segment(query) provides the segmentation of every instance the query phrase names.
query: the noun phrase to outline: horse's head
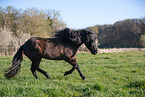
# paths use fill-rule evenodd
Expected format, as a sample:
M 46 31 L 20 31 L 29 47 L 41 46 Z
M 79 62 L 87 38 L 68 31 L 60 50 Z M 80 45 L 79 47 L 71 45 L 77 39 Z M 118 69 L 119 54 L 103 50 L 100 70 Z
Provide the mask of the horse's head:
M 97 52 L 97 49 L 98 48 L 96 42 L 97 37 L 95 33 L 95 32 L 92 31 L 88 29 L 86 29 L 86 34 L 87 32 L 86 37 L 85 46 L 89 49 L 92 54 L 97 54 L 98 50 Z
M 55 36 L 61 38 L 66 39 L 77 45 L 81 45 L 81 44 L 85 43 L 86 47 L 89 49 L 92 54 L 96 54 L 98 52 L 97 49 L 96 39 L 97 37 L 95 33 L 96 32 L 91 31 L 93 30 L 88 29 L 76 30 L 72 30 L 68 28 L 67 28 L 63 30 L 58 32 Z

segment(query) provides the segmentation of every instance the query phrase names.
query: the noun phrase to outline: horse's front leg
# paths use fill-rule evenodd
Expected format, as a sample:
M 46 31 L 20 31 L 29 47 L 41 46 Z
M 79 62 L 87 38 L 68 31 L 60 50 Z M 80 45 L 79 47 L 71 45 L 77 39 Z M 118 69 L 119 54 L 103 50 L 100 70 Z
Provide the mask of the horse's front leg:
M 78 71 L 83 80 L 86 80 L 86 78 L 82 73 L 78 64 L 77 63 L 77 68 L 76 68 Z
M 65 72 L 64 75 L 65 76 L 72 73 L 75 69 L 77 69 L 79 73 L 83 80 L 86 80 L 86 77 L 83 75 L 77 62 L 76 59 L 71 59 L 69 62 L 67 59 L 67 62 L 71 64 L 73 66 L 71 70 Z
M 72 73 L 76 68 L 73 66 L 74 67 L 70 70 L 65 72 L 64 75 L 65 76 Z

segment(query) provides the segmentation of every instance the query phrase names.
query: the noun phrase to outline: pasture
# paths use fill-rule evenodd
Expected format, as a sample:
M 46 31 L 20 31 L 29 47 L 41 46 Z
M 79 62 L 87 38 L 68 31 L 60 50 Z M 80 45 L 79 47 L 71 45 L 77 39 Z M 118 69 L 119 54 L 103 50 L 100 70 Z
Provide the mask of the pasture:
M 41 61 L 40 68 L 42 68 L 49 73 L 51 79 L 46 79 L 46 77 L 40 73 L 38 72 L 37 71 L 38 77 L 37 81 L 33 76 L 30 70 L 31 64 L 31 63 L 28 58 L 24 57 L 23 61 L 22 61 L 20 73 L 19 75 L 11 79 L 7 79 L 3 76 L 4 72 L 5 69 L 11 66 L 12 58 L 14 57 L 10 56 L 0 56 L 0 96 L 3 97 L 9 96 L 14 97 L 20 97 L 24 96 L 33 97 L 68 97 L 82 97 L 86 96 L 93 97 L 110 96 L 114 97 L 118 96 L 118 97 L 122 96 L 127 97 L 144 97 L 145 95 L 145 51 L 128 51 L 126 52 L 122 52 L 104 53 L 100 53 L 96 55 L 92 55 L 89 53 L 78 53 L 77 56 L 77 60 L 79 65 L 82 72 L 86 77 L 87 81 L 82 80 L 76 69 L 71 75 L 65 76 L 63 76 L 65 71 L 66 71 L 72 68 L 72 66 L 67 63 L 63 61 L 56 61 L 48 60 L 44 59 Z

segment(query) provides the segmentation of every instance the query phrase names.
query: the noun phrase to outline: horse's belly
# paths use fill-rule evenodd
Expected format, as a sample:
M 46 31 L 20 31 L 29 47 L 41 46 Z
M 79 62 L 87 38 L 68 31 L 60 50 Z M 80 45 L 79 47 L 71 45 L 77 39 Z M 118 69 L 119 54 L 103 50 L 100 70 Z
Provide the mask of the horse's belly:
M 50 48 L 52 49 L 48 49 L 44 51 L 43 57 L 48 59 L 61 60 L 63 55 L 63 50 L 58 48 Z

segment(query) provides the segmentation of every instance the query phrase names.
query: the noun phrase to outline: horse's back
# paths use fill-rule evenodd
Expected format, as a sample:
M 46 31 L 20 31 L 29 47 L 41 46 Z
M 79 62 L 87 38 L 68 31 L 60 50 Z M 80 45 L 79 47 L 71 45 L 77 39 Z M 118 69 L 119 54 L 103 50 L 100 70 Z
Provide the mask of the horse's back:
M 25 43 L 23 49 L 24 49 L 24 53 L 27 57 L 31 57 L 35 58 L 39 57 L 43 58 L 41 57 L 48 59 L 58 59 L 56 60 L 62 59 L 63 49 L 64 46 L 62 45 L 61 41 L 57 38 L 43 38 L 37 37 L 33 37 L 31 38 L 27 41 Z
M 70 58 L 74 56 L 75 56 L 75 55 L 77 51 L 77 49 L 74 49 L 74 46 L 70 44 L 66 41 L 63 40 L 59 38 L 43 38 L 37 37 L 33 37 L 31 38 L 27 41 L 25 43 L 23 49 L 24 49 L 24 53 L 27 57 L 31 59 L 32 58 L 36 59 L 36 58 L 40 57 L 38 58 L 44 58 L 54 60 L 65 60 Z

